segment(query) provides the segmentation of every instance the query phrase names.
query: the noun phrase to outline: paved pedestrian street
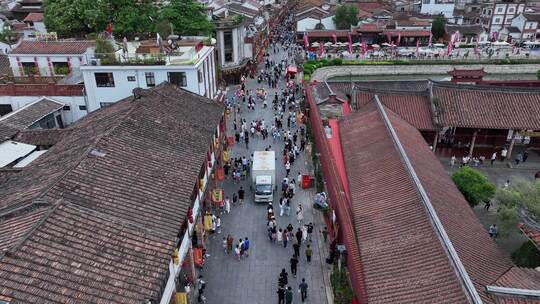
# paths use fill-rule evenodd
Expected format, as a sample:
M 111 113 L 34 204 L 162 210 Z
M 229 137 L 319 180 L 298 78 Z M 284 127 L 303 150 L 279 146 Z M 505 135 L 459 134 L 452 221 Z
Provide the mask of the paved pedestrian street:
M 292 200 L 290 216 L 279 216 L 280 184 L 286 174 L 282 158 L 284 141 L 279 139 L 273 140 L 271 133 L 265 141 L 260 137 L 250 138 L 248 150 L 242 140 L 232 148 L 232 158 L 244 156 L 248 158 L 255 151 L 262 151 L 270 145 L 276 153 L 276 178 L 278 189 L 273 197 L 278 228 L 285 228 L 290 222 L 296 231 L 299 226 L 295 212 L 298 204 L 303 204 L 304 212 L 304 224 L 313 222 L 315 226 L 313 234 L 313 256 L 311 264 L 307 264 L 305 253 L 306 244 L 302 243 L 299 260 L 297 278 L 292 277 L 289 261 L 293 254 L 292 239 L 285 249 L 282 244 L 272 243 L 268 238 L 266 213 L 267 203 L 254 203 L 253 194 L 250 190 L 251 176 L 237 184 L 233 183 L 230 174 L 222 184 L 226 196 L 230 198 L 242 185 L 246 192 L 245 203 L 241 206 L 231 206 L 231 213 L 221 215 L 221 233 L 214 233 L 209 238 L 206 263 L 202 272 L 206 283 L 205 296 L 208 303 L 231 304 L 246 303 L 255 304 L 278 303 L 277 291 L 279 274 L 284 267 L 289 274 L 288 285 L 292 287 L 294 294 L 293 303 L 301 303 L 298 287 L 303 277 L 309 285 L 307 303 L 327 303 L 326 289 L 323 274 L 323 267 L 328 267 L 325 262 L 325 256 L 321 256 L 318 242 L 324 242 L 322 238 L 320 220 L 314 222 L 314 216 L 320 217 L 319 211 L 312 209 L 314 189 L 301 189 L 298 180 L 295 195 Z M 264 119 L 266 125 L 270 127 L 274 121 L 274 111 L 272 107 L 272 100 L 276 91 L 280 94 L 281 90 L 285 88 L 285 81 L 282 76 L 277 89 L 269 89 L 267 83 L 258 84 L 256 79 L 246 79 L 246 88 L 254 94 L 256 88 L 264 87 L 268 92 L 268 107 L 264 109 L 261 100 L 256 101 L 255 111 L 248 110 L 247 103 L 243 104 L 240 97 L 236 102 L 241 108 L 240 117 L 246 119 L 248 125 L 253 120 Z M 223 240 L 230 232 L 234 237 L 234 248 L 240 238 L 248 237 L 251 241 L 249 256 L 238 261 L 233 253 L 225 254 Z M 291 167 L 290 177 L 296 179 L 299 172 L 306 173 L 306 158 L 310 156 L 309 152 L 303 151 Z M 277 63 L 287 55 L 283 52 L 269 56 Z M 231 112 L 228 136 L 234 136 L 232 120 L 235 116 Z M 229 87 L 228 98 L 232 97 L 237 86 Z M 264 62 L 257 71 L 260 72 L 264 67 Z M 299 128 L 291 128 L 292 132 Z M 284 128 L 288 129 L 285 121 Z

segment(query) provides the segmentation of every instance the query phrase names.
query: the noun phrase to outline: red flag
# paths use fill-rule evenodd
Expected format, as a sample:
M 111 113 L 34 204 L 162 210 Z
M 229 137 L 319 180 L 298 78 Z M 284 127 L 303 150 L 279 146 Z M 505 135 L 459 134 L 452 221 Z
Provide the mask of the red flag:
M 106 32 L 110 35 L 112 35 L 113 32 L 112 23 L 109 23 L 106 28 Z
M 307 32 L 304 32 L 304 38 L 303 36 L 304 41 L 304 45 L 306 50 L 307 50 L 309 46 L 308 35 L 307 37 Z
M 333 43 L 336 44 L 337 42 L 337 38 L 336 33 L 333 33 L 332 35 Z
M 432 40 L 433 36 L 431 32 L 430 32 L 428 44 L 428 46 L 431 46 L 432 42 Z
M 363 40 L 361 49 L 362 55 L 365 55 L 367 52 L 367 45 L 365 41 L 364 42 Z
M 396 45 L 399 46 L 400 44 L 401 37 L 401 33 L 398 33 L 398 36 Z
M 324 48 L 324 44 L 322 43 L 320 43 L 319 57 L 322 57 L 325 51 Z
M 351 54 L 353 53 L 352 40 L 351 33 L 348 33 L 348 45 L 349 53 Z

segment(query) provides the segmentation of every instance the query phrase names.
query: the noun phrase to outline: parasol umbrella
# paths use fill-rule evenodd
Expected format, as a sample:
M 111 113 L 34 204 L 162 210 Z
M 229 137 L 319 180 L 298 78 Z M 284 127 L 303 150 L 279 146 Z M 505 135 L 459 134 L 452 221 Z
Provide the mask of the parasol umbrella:
M 372 44 L 371 47 L 374 48 L 380 48 L 380 45 L 376 44 Z
M 318 47 L 320 45 L 319 42 L 313 42 L 311 45 L 314 47 Z

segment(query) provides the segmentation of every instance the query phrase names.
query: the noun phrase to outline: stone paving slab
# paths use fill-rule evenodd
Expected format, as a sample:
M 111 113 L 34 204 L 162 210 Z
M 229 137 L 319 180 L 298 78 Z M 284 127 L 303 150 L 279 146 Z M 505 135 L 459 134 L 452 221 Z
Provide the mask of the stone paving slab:
M 222 185 L 226 196 L 231 197 L 241 184 L 246 190 L 246 198 L 243 206 L 235 206 L 231 208 L 231 213 L 222 215 L 222 232 L 211 236 L 207 246 L 209 256 L 205 266 L 201 273 L 206 281 L 205 295 L 208 303 L 233 304 L 243 303 L 256 304 L 277 303 L 278 275 L 283 267 L 290 273 L 289 260 L 293 253 L 292 242 L 285 248 L 281 245 L 271 243 L 267 236 L 266 223 L 266 204 L 254 204 L 253 193 L 249 191 L 249 179 L 237 185 L 233 184 L 229 177 Z M 321 234 L 315 233 L 323 228 L 315 226 L 313 236 L 313 255 L 311 264 L 307 264 L 304 252 L 306 245 L 302 245 L 298 268 L 297 279 L 289 275 L 289 284 L 294 290 L 294 303 L 301 303 L 298 286 L 304 276 L 309 286 L 307 303 L 319 304 L 328 303 L 323 268 L 327 267 L 323 257 L 319 252 L 319 242 L 323 242 Z M 315 222 L 322 223 L 322 221 L 314 221 L 314 216 L 320 216 L 319 211 L 312 209 L 313 189 L 303 190 L 298 188 L 291 207 L 291 216 L 277 217 L 278 227 L 285 228 L 290 222 L 295 228 L 299 227 L 294 211 L 300 202 L 304 205 L 304 223 Z M 233 254 L 227 255 L 222 246 L 222 240 L 229 232 L 235 237 L 235 246 L 240 237 L 248 237 L 251 241 L 250 256 L 240 261 L 236 260 Z M 236 144 L 232 150 L 232 157 L 244 156 L 248 157 L 253 151 L 262 150 L 269 145 L 280 155 L 283 148 L 283 141 L 273 141 L 271 136 L 265 141 L 258 139 L 251 139 L 249 145 L 250 149 L 245 149 L 245 143 Z M 271 126 L 273 119 L 273 112 L 270 99 L 268 108 L 263 110 L 261 102 L 257 104 L 255 112 L 248 111 L 246 106 L 242 105 L 242 116 L 248 121 L 263 118 Z M 303 152 L 291 168 L 291 174 L 295 179 L 298 172 L 306 172 L 306 157 L 311 157 L 307 152 Z M 276 178 L 279 182 L 285 175 L 285 170 L 280 156 L 276 162 Z M 255 80 L 248 79 L 246 87 L 251 90 L 261 86 Z M 269 98 L 273 98 L 274 90 L 265 85 Z M 274 197 L 274 206 L 278 205 L 280 193 Z M 230 98 L 235 88 L 230 88 L 228 94 Z M 284 87 L 284 81 L 280 81 L 280 88 Z M 279 61 L 284 54 L 279 54 Z

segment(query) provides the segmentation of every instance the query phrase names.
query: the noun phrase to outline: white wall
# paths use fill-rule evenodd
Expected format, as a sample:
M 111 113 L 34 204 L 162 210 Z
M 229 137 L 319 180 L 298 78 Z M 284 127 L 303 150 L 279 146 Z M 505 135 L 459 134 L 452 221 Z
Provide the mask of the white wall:
M 437 15 L 441 13 L 443 13 L 445 18 L 452 18 L 455 5 L 454 3 L 450 3 L 438 4 L 435 3 L 435 0 L 431 0 L 429 4 L 426 4 L 422 2 L 421 7 L 421 13 L 426 14 L 433 15 Z
M 303 32 L 307 30 L 313 30 L 318 23 L 322 23 L 324 26 L 326 30 L 335 30 L 336 28 L 333 18 L 335 16 L 330 16 L 320 20 L 318 19 L 312 18 L 310 17 L 302 19 L 297 22 L 297 31 L 299 32 Z
M 11 68 L 14 76 L 23 76 L 19 67 L 17 57 L 20 63 L 27 62 L 35 63 L 37 58 L 37 64 L 40 71 L 40 75 L 45 76 L 54 76 L 54 70 L 52 66 L 52 62 L 68 62 L 68 57 L 70 61 L 71 69 L 77 69 L 81 66 L 87 64 L 87 58 L 86 54 L 76 55 L 39 55 L 17 54 L 8 54 L 9 59 Z M 51 67 L 49 68 L 47 57 L 51 63 Z
M 70 106 L 70 111 L 62 110 L 62 116 L 63 120 L 66 125 L 71 124 L 83 117 L 88 113 L 84 110 L 79 109 L 80 106 L 85 106 L 84 96 L 48 96 L 46 97 L 65 104 Z M 0 96 L 0 104 L 10 104 L 14 112 L 28 104 L 34 102 L 42 97 L 36 96 Z
M 168 80 L 168 72 L 186 72 L 187 86 L 182 88 L 197 94 L 211 98 L 215 97 L 217 89 L 217 83 L 215 71 L 214 54 L 213 47 L 210 51 L 202 55 L 203 57 L 198 61 L 196 65 L 188 65 L 132 66 L 83 66 L 81 69 L 88 98 L 89 111 L 93 111 L 99 109 L 101 103 L 113 103 L 132 95 L 133 88 L 148 88 L 145 75 L 146 72 L 154 72 L 155 84 L 156 85 Z M 97 87 L 94 73 L 112 73 L 114 80 L 114 87 Z M 198 71 L 202 72 L 202 78 L 200 84 L 198 78 Z M 134 76 L 136 81 L 128 81 L 128 76 Z

